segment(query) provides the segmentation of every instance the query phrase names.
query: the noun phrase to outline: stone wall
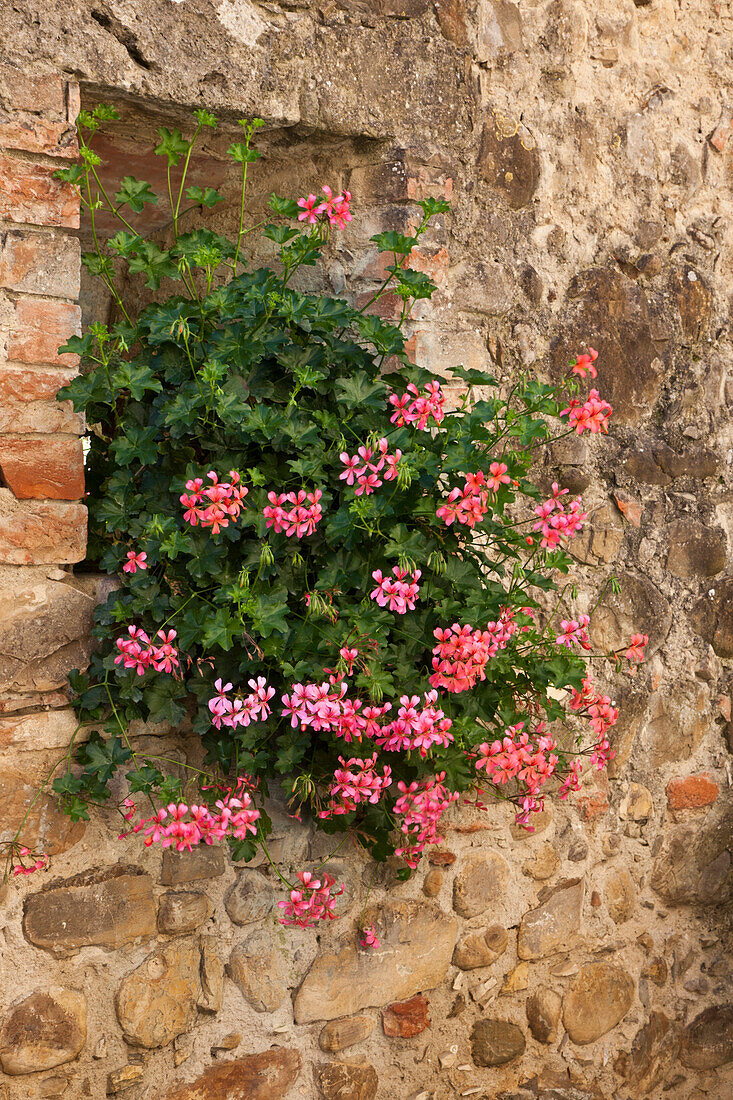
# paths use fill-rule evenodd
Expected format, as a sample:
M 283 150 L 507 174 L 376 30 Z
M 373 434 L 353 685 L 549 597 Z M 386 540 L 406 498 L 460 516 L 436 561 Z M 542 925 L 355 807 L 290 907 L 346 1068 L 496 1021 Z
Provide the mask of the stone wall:
M 287 930 L 275 922 L 277 884 L 262 866 L 234 867 L 220 850 L 164 857 L 119 840 L 112 816 L 73 826 L 44 793 L 31 808 L 24 834 L 51 854 L 50 872 L 11 883 L 1 895 L 0 1098 L 124 1096 L 134 1100 L 449 1098 L 723 1098 L 733 1083 L 733 1017 L 730 955 L 733 564 L 731 280 L 733 200 L 733 17 L 729 5 L 711 0 L 282 0 L 14 0 L 0 11 L 5 54 L 0 80 L 0 679 L 0 840 L 12 835 L 49 768 L 63 757 L 76 730 L 64 679 L 87 655 L 92 608 L 111 582 L 86 573 L 80 421 L 54 394 L 78 366 L 56 346 L 107 305 L 90 287 L 79 296 L 79 211 L 73 194 L 50 174 L 76 152 L 73 122 L 80 100 L 113 99 L 127 120 L 104 154 L 108 172 L 150 170 L 144 139 L 199 104 L 223 114 L 222 135 L 203 148 L 196 172 L 229 188 L 223 149 L 239 115 L 258 113 L 268 122 L 253 192 L 254 211 L 270 189 L 292 194 L 328 181 L 351 188 L 358 216 L 330 253 L 326 274 L 335 293 L 364 296 L 381 276 L 371 233 L 409 224 L 416 196 L 441 194 L 455 205 L 413 260 L 437 281 L 440 292 L 415 320 L 409 345 L 415 360 L 441 373 L 457 362 L 490 367 L 504 379 L 524 365 L 551 377 L 586 340 L 599 349 L 600 387 L 616 408 L 608 440 L 568 439 L 538 458 L 538 476 L 583 492 L 595 524 L 575 549 L 581 610 L 588 608 L 613 570 L 623 586 L 596 614 L 593 641 L 616 647 L 633 626 L 651 635 L 648 662 L 613 682 L 622 713 L 613 768 L 525 833 L 501 809 L 453 811 L 442 844 L 406 884 L 391 864 L 378 869 L 368 902 L 384 946 L 372 955 L 359 949 L 356 925 L 375 868 L 355 852 L 339 853 L 330 865 L 346 883 L 341 919 L 319 934 Z M 276 849 L 286 869 L 313 866 L 329 856 L 324 839 L 276 814 Z M 140 734 L 178 749 L 168 730 Z

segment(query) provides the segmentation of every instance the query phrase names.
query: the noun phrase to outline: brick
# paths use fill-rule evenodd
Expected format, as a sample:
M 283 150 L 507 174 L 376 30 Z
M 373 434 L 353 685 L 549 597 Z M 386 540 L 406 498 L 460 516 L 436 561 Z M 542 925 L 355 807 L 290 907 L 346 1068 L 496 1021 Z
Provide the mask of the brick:
M 81 435 L 84 429 L 84 418 L 74 412 L 71 401 L 57 401 L 56 397 L 58 390 L 72 379 L 77 372 L 72 369 L 1 366 L 0 371 L 0 433 L 64 433 Z
M 644 509 L 643 505 L 629 494 L 619 489 L 614 495 L 615 502 L 619 510 L 629 523 L 639 529 Z
M 49 299 L 23 298 L 16 303 L 14 331 L 10 335 L 7 351 L 8 359 L 25 363 L 47 363 L 73 367 L 78 365 L 79 357 L 74 354 L 59 354 L 58 349 L 71 335 L 80 333 L 81 308 L 77 305 Z
M 28 76 L 22 70 L 9 65 L 2 65 L 0 69 L 0 104 L 7 109 L 32 112 L 42 111 L 58 116 L 65 115 L 67 111 L 67 83 L 61 76 L 54 74 L 39 76 Z
M 0 439 L 0 473 L 5 484 L 13 493 L 17 499 L 47 498 L 61 500 L 80 500 L 84 495 L 84 467 L 81 440 L 11 439 Z
M 719 786 L 708 774 L 702 773 L 670 780 L 666 788 L 667 799 L 669 808 L 673 810 L 696 809 L 712 805 L 716 800 L 719 794 Z
M 9 489 L 0 488 L 0 564 L 26 565 L 31 564 L 69 564 L 83 560 L 86 550 L 86 529 L 87 509 L 81 504 L 56 501 L 17 501 Z
M 48 121 L 37 118 L 14 118 L 9 120 L 0 118 L 0 148 L 27 152 L 38 153 L 61 158 L 75 159 L 78 154 L 78 144 L 75 127 L 67 121 Z
M 76 238 L 59 234 L 34 232 L 22 230 L 8 230 L 0 233 L 0 287 L 22 292 L 74 299 L 78 297 L 80 289 L 80 242 Z
M 54 179 L 52 168 L 28 163 L 10 156 L 0 155 L 0 218 L 16 223 L 79 228 L 79 198 L 70 184 Z

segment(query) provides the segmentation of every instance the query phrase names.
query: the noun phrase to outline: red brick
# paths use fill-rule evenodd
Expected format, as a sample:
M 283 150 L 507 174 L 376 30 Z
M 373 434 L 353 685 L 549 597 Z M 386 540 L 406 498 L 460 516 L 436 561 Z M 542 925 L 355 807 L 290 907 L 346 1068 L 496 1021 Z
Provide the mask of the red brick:
M 77 238 L 56 233 L 19 230 L 8 230 L 0 233 L 0 287 L 22 292 L 74 299 L 78 297 L 80 288 L 80 244 Z
M 409 1000 L 393 1004 L 382 1010 L 382 1022 L 384 1034 L 389 1037 L 411 1038 L 421 1033 L 430 1027 L 431 1022 L 428 1013 L 429 1000 L 421 995 L 417 995 Z
M 67 83 L 62 77 L 54 73 L 40 76 L 36 75 L 32 76 L 26 75 L 22 69 L 9 65 L 2 65 L 0 69 L 0 101 L 7 109 L 31 112 L 44 112 L 58 116 L 67 114 Z
M 7 350 L 8 359 L 25 363 L 47 363 L 72 367 L 78 365 L 79 357 L 74 354 L 58 354 L 58 348 L 72 335 L 80 332 L 81 310 L 79 306 L 49 299 L 23 298 L 16 303 L 15 328 L 10 337 Z
M 378 316 L 389 322 L 396 322 L 401 316 L 403 303 L 401 298 L 387 290 L 376 302 L 370 304 L 374 294 L 372 290 L 357 295 L 355 305 L 358 310 L 365 309 L 366 314 Z
M 444 849 L 433 848 L 428 851 L 427 855 L 429 863 L 434 866 L 449 866 L 455 863 L 457 857 L 454 853 Z
M 17 499 L 29 499 L 44 498 L 62 500 L 80 500 L 84 494 L 84 470 L 81 440 L 33 439 L 16 439 L 0 438 L 0 474 L 6 487 L 10 489 Z
M 70 184 L 53 178 L 53 168 L 31 164 L 9 156 L 0 155 L 0 218 L 17 223 L 79 228 L 79 198 Z
M 83 560 L 86 551 L 87 511 L 82 504 L 51 501 L 17 501 L 9 489 L 0 488 L 0 563 L 20 565 L 37 564 L 69 564 Z
M 72 379 L 76 373 L 74 369 L 28 368 L 5 366 L 0 368 L 0 433 L 58 433 L 79 434 L 83 433 L 83 419 L 73 411 L 72 402 L 55 400 L 58 390 Z
M 669 782 L 666 789 L 667 799 L 669 808 L 673 810 L 693 809 L 712 805 L 716 800 L 719 794 L 719 788 L 710 775 L 703 773 L 674 779 Z
M 35 118 L 18 118 L 7 121 L 0 120 L 0 148 L 37 153 L 63 158 L 75 159 L 78 154 L 78 144 L 75 127 L 66 120 L 56 122 Z

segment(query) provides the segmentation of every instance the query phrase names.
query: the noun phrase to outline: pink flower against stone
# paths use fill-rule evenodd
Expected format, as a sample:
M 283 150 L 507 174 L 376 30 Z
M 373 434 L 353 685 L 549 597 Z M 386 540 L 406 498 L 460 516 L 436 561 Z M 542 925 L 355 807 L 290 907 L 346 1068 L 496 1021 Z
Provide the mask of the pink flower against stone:
M 625 657 L 630 661 L 641 662 L 644 658 L 644 650 L 648 642 L 648 635 L 638 633 L 631 636 L 630 645 L 625 653 Z
M 354 811 L 360 803 L 367 802 L 375 805 L 380 799 L 383 793 L 392 783 L 390 766 L 383 766 L 381 777 L 376 771 L 377 754 L 375 751 L 370 758 L 364 759 L 339 757 L 340 768 L 336 768 L 329 793 L 330 797 L 327 808 L 317 815 L 322 818 L 347 814 Z
M 376 931 L 374 925 L 370 925 L 362 928 L 362 933 L 363 937 L 360 941 L 360 945 L 365 948 L 370 948 L 378 950 L 380 946 L 380 942 L 376 935 Z
M 591 649 L 587 631 L 590 620 L 589 615 L 581 615 L 578 620 L 573 619 L 569 620 L 560 620 L 561 632 L 555 637 L 556 644 L 572 649 L 576 645 L 580 645 L 583 649 L 587 650 Z
M 499 620 L 489 622 L 485 631 L 475 630 L 469 625 L 454 624 L 446 629 L 436 628 L 433 633 L 438 643 L 433 649 L 433 673 L 428 680 L 432 687 L 442 687 L 451 692 L 456 693 L 471 689 L 476 683 L 485 679 L 485 668 L 489 659 L 501 650 L 505 649 L 517 629 L 512 609 L 503 608 Z
M 434 380 L 425 385 L 422 395 L 413 383 L 408 384 L 407 393 L 402 396 L 391 394 L 388 400 L 395 410 L 389 420 L 400 427 L 411 425 L 421 430 L 429 430 L 431 421 L 438 426 L 442 422 L 445 415 L 444 408 L 445 398 L 439 382 Z
M 300 872 L 296 875 L 302 885 L 300 889 L 296 888 L 291 890 L 288 899 L 279 901 L 277 906 L 284 911 L 284 917 L 279 920 L 281 924 L 290 926 L 294 925 L 304 928 L 314 927 L 321 919 L 333 920 L 338 918 L 335 912 L 335 899 L 344 892 L 344 885 L 332 893 L 336 880 L 325 872 L 320 878 L 315 878 L 311 872 Z
M 394 806 L 395 815 L 402 818 L 400 829 L 408 839 L 408 845 L 397 849 L 395 854 L 403 856 L 410 867 L 415 868 L 426 845 L 439 843 L 442 838 L 438 835 L 437 830 L 443 814 L 453 802 L 458 801 L 459 793 L 450 791 L 444 784 L 445 772 L 441 772 L 432 777 L 407 784 L 400 780 L 397 787 L 401 793 Z
M 582 511 L 582 499 L 580 495 L 565 506 L 560 499 L 570 491 L 560 488 L 558 483 L 553 483 L 551 497 L 534 508 L 535 514 L 539 517 L 532 530 L 543 532 L 540 544 L 542 549 L 553 549 L 577 535 L 583 528 L 588 513 Z
M 161 808 L 150 818 L 141 818 L 130 831 L 134 834 L 143 832 L 145 847 L 159 844 L 163 848 L 173 847 L 178 851 L 190 850 L 201 843 L 211 844 L 228 836 L 241 840 L 257 831 L 256 822 L 260 816 L 260 811 L 254 808 L 248 788 L 251 784 L 248 776 L 240 776 L 234 788 L 225 788 L 221 797 L 213 808 L 205 805 L 173 803 Z M 134 803 L 127 798 L 124 805 L 134 813 Z M 132 816 L 128 811 L 123 814 L 127 821 Z
M 299 221 L 307 220 L 308 224 L 314 224 L 318 221 L 319 205 L 319 200 L 317 196 L 311 193 L 306 197 L 302 197 L 297 200 L 297 205 L 302 208 L 302 212 L 298 216 Z
M 134 574 L 138 569 L 143 570 L 147 569 L 147 553 L 143 551 L 137 553 L 133 550 L 127 552 L 127 560 L 123 566 L 123 572 L 130 574 Z
M 591 376 L 594 380 L 597 376 L 597 370 L 594 363 L 598 356 L 598 352 L 589 346 L 589 352 L 581 354 L 570 364 L 573 373 L 577 374 L 584 378 L 587 371 Z
M 572 399 L 569 406 L 560 413 L 561 417 L 568 416 L 570 427 L 576 430 L 577 434 L 581 434 L 583 430 L 588 430 L 594 434 L 608 432 L 608 421 L 613 411 L 611 405 L 601 398 L 597 390 L 592 388 L 586 401 L 583 405 L 576 398 Z
M 436 515 L 449 526 L 455 521 L 471 528 L 481 521 L 488 511 L 489 492 L 511 480 L 506 474 L 506 464 L 492 463 L 490 468 L 493 477 L 487 478 L 483 472 L 466 475 L 463 489 L 452 488 L 443 503 L 436 511 Z

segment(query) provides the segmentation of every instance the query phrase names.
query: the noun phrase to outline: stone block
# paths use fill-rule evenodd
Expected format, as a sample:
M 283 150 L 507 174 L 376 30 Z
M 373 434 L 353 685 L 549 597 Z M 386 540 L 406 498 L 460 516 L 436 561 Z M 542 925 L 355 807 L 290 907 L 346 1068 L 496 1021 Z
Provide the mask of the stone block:
M 24 1075 L 54 1068 L 74 1060 L 83 1049 L 86 1039 L 86 1000 L 81 992 L 54 986 L 46 992 L 36 991 L 8 1012 L 0 1028 L 0 1064 L 5 1073 L 11 1075 Z
M 254 1054 L 218 1065 L 211 1066 L 199 1077 L 190 1083 L 177 1086 L 165 1094 L 164 1100 L 221 1100 L 225 1097 L 229 1100 L 285 1100 L 300 1074 L 301 1057 L 298 1051 L 285 1048 L 281 1048 Z
M 692 520 L 682 519 L 670 524 L 668 530 L 669 550 L 665 567 L 676 576 L 682 579 L 690 579 L 696 577 L 713 577 L 725 568 L 727 557 L 727 541 L 723 528 L 713 528 Z
M 8 489 L 0 488 L 0 564 L 26 565 L 37 564 L 69 564 L 81 561 L 85 557 L 87 532 L 87 509 L 82 504 L 35 500 L 19 502 Z
M 374 1020 L 367 1016 L 355 1016 L 331 1021 L 325 1025 L 319 1036 L 319 1046 L 324 1052 L 335 1053 L 353 1046 L 367 1038 L 375 1028 Z
M 481 177 L 503 196 L 512 209 L 517 210 L 527 206 L 533 198 L 538 188 L 540 176 L 540 160 L 535 141 L 519 122 L 507 119 L 495 111 L 492 119 L 486 122 L 483 127 L 477 167 Z M 506 4 L 507 9 L 513 5 Z
M 73 299 L 78 298 L 80 287 L 80 242 L 76 238 L 56 233 L 8 229 L 0 232 L 0 287 L 20 292 Z
M 76 373 L 73 369 L 9 366 L 0 366 L 0 433 L 60 433 L 81 435 L 84 430 L 84 418 L 74 412 L 71 401 L 57 401 L 56 396 L 60 388 L 69 383 Z
M 334 952 L 327 951 L 316 957 L 295 998 L 295 1020 L 299 1024 L 351 1015 L 365 1007 L 383 1005 L 408 998 L 416 993 L 432 989 L 442 981 L 450 963 L 457 936 L 457 921 L 427 902 L 391 900 L 377 910 L 367 911 L 363 919 L 365 924 L 374 924 L 382 948 L 368 953 L 348 944 Z
M 491 905 L 496 905 L 506 892 L 509 881 L 509 867 L 505 860 L 496 853 L 488 852 L 470 857 L 461 868 L 454 881 L 453 892 L 453 906 L 457 913 L 465 918 L 475 917 L 484 912 Z
M 31 849 L 51 856 L 60 854 L 71 848 L 83 837 L 86 827 L 85 821 L 72 822 L 69 816 L 60 811 L 56 800 L 43 793 L 39 793 L 38 786 L 21 773 L 4 765 L 0 766 L 0 803 L 3 807 L 0 825 L 0 845 L 10 840 L 22 825 L 21 842 Z
M 221 847 L 200 845 L 189 851 L 179 852 L 171 848 L 163 850 L 162 868 L 160 881 L 165 886 L 181 885 L 194 881 L 217 877 L 223 874 L 225 867 L 224 852 Z
M 592 1043 L 616 1026 L 630 1009 L 634 999 L 634 980 L 621 967 L 603 962 L 595 962 L 583 967 L 563 999 L 563 1023 L 572 1041 L 580 1045 Z
M 0 476 L 17 499 L 35 499 L 80 500 L 84 495 L 84 458 L 81 440 L 0 438 Z
M 152 1049 L 167 1045 L 193 1026 L 204 990 L 201 969 L 203 954 L 203 942 L 195 938 L 175 940 L 148 956 L 146 960 L 122 981 L 115 998 L 118 1019 L 126 1041 L 132 1045 Z
M 506 1064 L 521 1056 L 526 1048 L 526 1040 L 520 1027 L 510 1021 L 498 1019 L 483 1019 L 476 1022 L 471 1033 L 471 1050 L 474 1063 L 481 1067 L 494 1067 Z
M 54 169 L 43 165 L 34 165 L 6 155 L 0 155 L 0 219 L 19 224 L 30 224 L 71 228 L 79 228 L 80 208 L 79 198 L 70 184 L 53 178 Z
M 213 908 L 206 894 L 194 891 L 165 892 L 160 899 L 157 918 L 158 928 L 162 933 L 173 935 L 192 932 L 207 920 Z
M 94 601 L 91 597 L 73 586 L 62 582 L 38 579 L 35 583 L 0 588 L 0 692 L 52 691 L 66 686 L 66 677 L 70 669 L 84 667 L 90 651 Z
M 579 931 L 584 893 L 584 880 L 558 885 L 544 903 L 538 907 L 529 911 L 522 917 L 518 937 L 518 954 L 521 959 L 529 960 L 541 958 L 560 949 L 567 949 L 573 935 Z
M 56 882 L 39 892 L 28 896 L 25 901 L 23 927 L 26 938 L 35 945 L 60 957 L 75 953 L 80 947 L 93 945 L 114 948 L 153 936 L 156 930 L 155 911 L 151 878 L 131 868 L 118 865 L 104 870 L 84 872 L 68 880 Z
M 287 995 L 287 964 L 282 952 L 277 948 L 268 929 L 260 926 L 250 933 L 244 942 L 236 946 L 232 952 L 227 969 L 228 976 L 239 988 L 244 998 L 257 1013 L 272 1012 L 280 1006 Z
M 324 1100 L 375 1100 L 379 1083 L 377 1072 L 371 1064 L 366 1062 L 332 1062 L 317 1068 L 316 1072 L 320 1093 Z
M 21 298 L 16 304 L 14 325 L 8 340 L 7 355 L 9 360 L 30 364 L 45 363 L 65 367 L 78 367 L 79 357 L 75 354 L 69 353 L 59 354 L 58 350 L 70 337 L 80 332 L 81 310 L 80 306 L 52 299 L 32 298 Z

